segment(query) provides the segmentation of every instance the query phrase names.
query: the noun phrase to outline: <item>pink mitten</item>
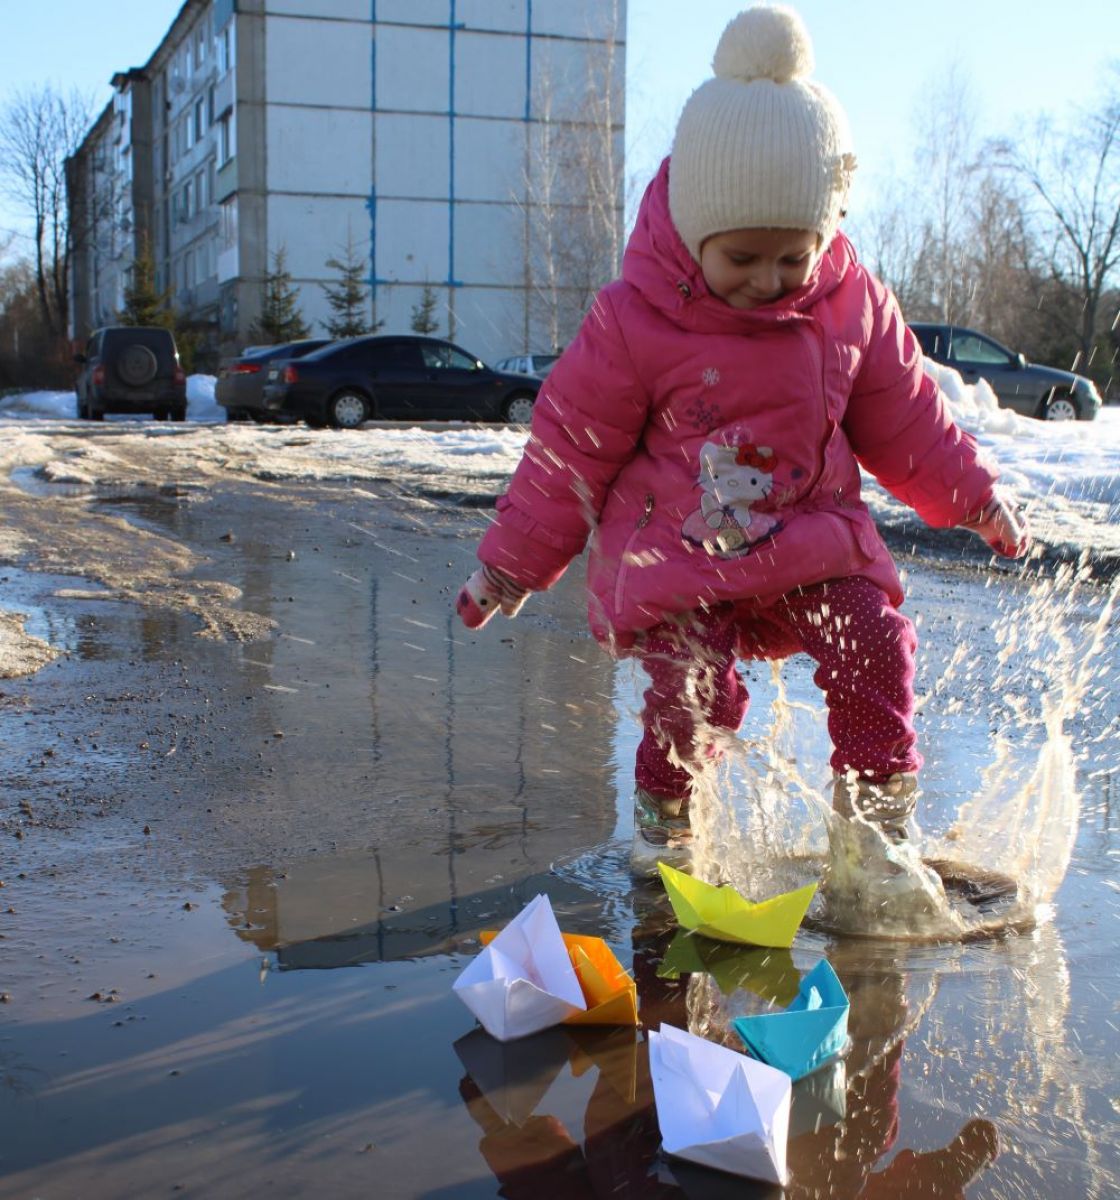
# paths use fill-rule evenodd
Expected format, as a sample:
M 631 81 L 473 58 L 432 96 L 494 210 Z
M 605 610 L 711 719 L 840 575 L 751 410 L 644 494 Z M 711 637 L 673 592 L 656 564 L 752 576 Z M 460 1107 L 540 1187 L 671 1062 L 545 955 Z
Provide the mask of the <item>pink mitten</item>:
M 523 588 L 504 574 L 489 566 L 483 566 L 472 575 L 460 590 L 456 602 L 456 609 L 465 626 L 472 629 L 480 628 L 498 611 L 510 618 L 516 616 L 529 594 L 529 589 Z
M 1018 558 L 1026 554 L 1030 544 L 1030 534 L 1026 520 L 996 492 L 975 518 L 961 523 L 964 527 L 976 533 L 998 554 L 1005 557 Z

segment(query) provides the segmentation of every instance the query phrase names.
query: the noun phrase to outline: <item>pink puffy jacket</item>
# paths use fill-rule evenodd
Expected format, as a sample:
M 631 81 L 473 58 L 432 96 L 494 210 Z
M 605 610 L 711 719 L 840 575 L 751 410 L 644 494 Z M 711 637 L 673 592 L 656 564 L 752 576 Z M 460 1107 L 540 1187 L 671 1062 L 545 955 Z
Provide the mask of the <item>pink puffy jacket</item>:
M 837 233 L 807 285 L 771 304 L 751 310 L 735 309 L 711 294 L 669 217 L 667 159 L 645 195 L 619 279 L 600 292 L 572 344 L 552 369 L 538 397 L 526 449 L 478 551 L 479 558 L 533 591 L 550 587 L 593 534 L 588 565 L 589 617 L 595 637 L 625 651 L 637 633 L 676 614 L 718 601 L 752 599 L 767 605 L 795 587 L 856 574 L 871 578 L 899 605 L 903 596 L 896 568 L 860 495 L 860 464 L 932 526 L 950 527 L 975 514 L 991 496 L 996 472 L 981 459 L 975 440 L 954 424 L 934 383 L 922 371 L 920 350 L 890 293 L 858 263 L 848 239 Z

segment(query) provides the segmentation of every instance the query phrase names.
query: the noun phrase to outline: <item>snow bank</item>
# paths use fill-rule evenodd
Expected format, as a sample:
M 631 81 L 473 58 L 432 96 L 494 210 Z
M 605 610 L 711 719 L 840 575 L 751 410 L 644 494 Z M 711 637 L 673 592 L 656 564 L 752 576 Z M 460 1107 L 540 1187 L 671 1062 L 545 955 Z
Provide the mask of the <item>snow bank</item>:
M 37 391 L 18 393 L 0 399 L 0 418 L 76 418 L 77 395 L 72 391 Z M 225 422 L 225 410 L 217 405 L 214 397 L 216 378 L 210 375 L 192 375 L 187 379 L 188 421 L 203 423 Z M 111 414 L 107 419 L 130 420 L 136 419 L 128 414 Z

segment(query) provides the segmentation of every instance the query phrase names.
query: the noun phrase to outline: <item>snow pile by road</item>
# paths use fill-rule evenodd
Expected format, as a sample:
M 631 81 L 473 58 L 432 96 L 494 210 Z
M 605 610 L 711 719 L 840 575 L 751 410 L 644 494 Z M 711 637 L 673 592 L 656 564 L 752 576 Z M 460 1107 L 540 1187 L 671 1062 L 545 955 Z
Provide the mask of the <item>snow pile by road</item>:
M 213 478 L 225 473 L 273 481 L 383 481 L 388 477 L 445 494 L 498 492 L 516 465 L 525 441 L 525 430 L 500 426 L 451 423 L 428 427 L 378 423 L 353 432 L 312 431 L 302 426 L 225 425 L 224 410 L 215 404 L 213 376 L 192 376 L 188 383 L 188 427 L 117 416 L 97 426 L 75 421 L 74 393 L 52 392 L 27 393 L 0 400 L 0 465 L 34 464 L 38 454 L 55 457 L 39 443 L 40 437 L 95 432 L 140 439 L 162 452 L 152 460 L 153 471 L 187 471 Z M 952 369 L 929 364 L 959 424 L 971 431 L 1002 471 L 1004 482 L 1026 508 L 1036 534 L 1049 545 L 1120 556 L 1120 408 L 1105 408 L 1094 422 L 1044 422 L 1022 417 L 998 406 L 987 384 L 966 385 Z M 99 437 L 66 450 L 66 469 L 100 478 L 109 454 L 95 448 Z M 899 506 L 871 487 L 867 499 L 880 520 L 898 518 Z

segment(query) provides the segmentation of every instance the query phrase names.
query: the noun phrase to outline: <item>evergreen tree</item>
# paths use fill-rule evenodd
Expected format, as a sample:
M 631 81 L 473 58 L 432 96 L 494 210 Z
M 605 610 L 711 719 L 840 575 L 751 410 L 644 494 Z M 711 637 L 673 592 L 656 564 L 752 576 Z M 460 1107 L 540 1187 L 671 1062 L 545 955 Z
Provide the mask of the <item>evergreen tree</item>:
M 298 290 L 292 286 L 292 278 L 286 267 L 286 251 L 283 246 L 274 251 L 271 271 L 266 272 L 262 290 L 262 304 L 260 316 L 251 329 L 249 335 L 251 341 L 267 344 L 281 344 L 308 337 L 310 332 L 298 307 Z
M 338 283 L 322 285 L 333 314 L 332 318 L 324 323 L 327 332 L 334 338 L 356 337 L 375 332 L 385 323 L 369 317 L 367 284 L 364 279 L 365 264 L 357 258 L 352 238 L 348 232 L 343 258 L 333 257 L 327 260 L 325 265 L 339 274 Z
M 116 315 L 117 323 L 126 326 L 157 326 L 174 329 L 175 321 L 170 302 L 170 288 L 158 292 L 155 281 L 155 266 L 149 243 L 146 237 L 141 240 L 133 262 L 128 283 L 124 291 L 124 306 Z
M 421 334 L 432 334 L 439 331 L 439 322 L 436 316 L 438 301 L 437 293 L 431 285 L 426 283 L 424 287 L 420 301 L 412 307 L 411 328 L 414 332 Z

